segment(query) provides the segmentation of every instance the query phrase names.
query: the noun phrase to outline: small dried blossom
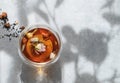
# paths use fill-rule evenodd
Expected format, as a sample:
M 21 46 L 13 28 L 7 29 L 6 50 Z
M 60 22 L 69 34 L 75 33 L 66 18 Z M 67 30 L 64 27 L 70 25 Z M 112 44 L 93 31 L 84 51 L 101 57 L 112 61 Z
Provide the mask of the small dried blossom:
M 35 50 L 37 50 L 39 52 L 45 52 L 46 50 L 46 46 L 42 43 L 40 43 L 35 46 Z
M 55 58 L 55 54 L 53 53 L 50 54 L 50 59 L 54 59 Z

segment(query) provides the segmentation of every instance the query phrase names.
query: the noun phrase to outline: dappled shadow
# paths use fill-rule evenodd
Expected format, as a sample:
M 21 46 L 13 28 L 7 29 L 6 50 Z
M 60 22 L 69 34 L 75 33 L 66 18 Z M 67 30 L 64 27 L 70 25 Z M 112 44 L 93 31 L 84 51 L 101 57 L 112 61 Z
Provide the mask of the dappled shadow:
M 112 77 L 108 79 L 105 79 L 104 81 L 112 83 L 116 83 L 116 81 L 114 81 L 118 78 L 120 78 L 120 76 L 117 75 L 118 71 L 116 70 L 114 70 L 114 73 Z
M 109 10 L 103 13 L 102 16 L 108 23 L 111 27 L 111 29 L 109 33 L 110 35 L 114 32 L 115 28 L 114 30 L 115 27 L 114 26 L 120 26 L 120 15 L 118 14 L 116 14 L 114 10 L 115 10 L 114 5 L 114 4 L 116 0 L 106 0 L 106 2 L 102 7 L 101 9 L 103 10 L 107 8 L 109 8 Z M 116 34 L 114 34 L 114 36 L 118 35 L 119 32 L 120 34 L 120 27 L 118 27 L 117 32 L 116 30 Z
M 18 16 L 18 17 L 20 25 L 22 25 L 27 26 L 28 22 L 28 19 L 27 18 L 28 14 L 26 14 L 30 12 L 26 11 L 26 2 L 27 0 L 26 1 L 22 0 L 21 1 L 17 1 L 16 5 L 17 3 L 17 8 L 18 12 L 17 10 Z
M 74 67 L 76 78 L 75 83 L 89 83 L 87 82 L 92 83 L 98 83 L 97 78 L 96 80 L 96 75 L 92 76 L 88 74 L 83 75 L 79 75 L 79 71 L 80 71 L 78 67 L 79 57 L 83 56 L 84 57 L 89 61 L 99 66 L 106 58 L 108 52 L 108 48 L 109 36 L 108 37 L 105 33 L 101 33 L 95 32 L 89 29 L 84 29 L 79 32 L 79 34 L 75 33 L 75 32 L 72 28 L 71 26 L 64 26 L 62 30 L 62 33 L 66 40 L 66 41 L 63 45 L 63 49 L 61 53 L 61 59 L 64 63 L 65 64 L 69 62 L 74 62 L 75 64 L 75 69 Z M 95 72 L 97 71 L 96 69 Z
M 103 17 L 111 26 L 120 25 L 120 15 L 116 15 L 115 13 L 108 12 L 104 12 L 106 13 L 103 13 Z
M 7 56 L 11 58 L 11 63 L 10 64 L 12 65 L 9 65 L 10 70 L 9 70 L 8 74 L 8 78 L 6 79 L 7 83 L 18 83 L 19 81 L 19 74 L 21 70 L 22 61 L 21 60 L 18 53 L 18 38 L 11 38 L 11 41 L 9 41 L 9 38 L 5 37 L 2 39 L 0 39 L 0 51 L 5 51 L 8 55 Z M 23 7 L 25 6 L 22 6 L 18 8 L 19 12 L 17 13 L 19 13 L 21 18 L 18 18 L 21 20 L 20 24 L 24 25 L 28 25 L 26 24 L 28 23 L 26 18 L 27 17 L 26 12 Z M 4 30 L 2 25 L 0 28 L 1 29 L 0 32 L 1 32 L 0 35 L 12 33 L 12 31 L 10 32 L 11 31 L 6 31 L 5 28 Z M 24 1 L 22 0 L 21 1 L 19 4 L 21 5 L 25 5 Z M 18 28 L 18 26 L 15 27 Z M 10 16 L 9 14 L 8 16 Z M 23 19 L 24 17 L 24 21 Z M 3 54 L 2 56 L 4 56 Z M 2 64 L 4 64 L 3 62 Z
M 33 13 L 35 13 L 35 16 L 37 16 L 37 18 L 43 18 L 43 21 L 44 19 L 46 23 L 49 23 L 49 19 L 47 13 L 40 9 L 39 7 L 43 1 L 44 0 L 37 0 L 33 2 L 35 3 L 30 5 L 30 1 L 28 0 L 29 1 L 25 0 L 27 1 L 21 0 L 21 1 L 17 1 L 17 2 L 18 16 L 20 24 L 26 26 L 27 26 L 29 21 L 27 20 L 29 19 L 28 16 Z M 37 21 L 39 21 L 38 19 Z
M 10 62 L 11 65 L 9 66 L 10 70 L 8 75 L 11 75 L 9 77 L 11 78 L 6 79 L 10 82 L 8 83 L 18 83 L 18 79 L 17 76 L 19 73 L 21 69 L 20 68 L 22 63 L 20 58 L 19 57 L 18 52 L 17 48 L 18 49 L 17 45 L 18 43 L 17 39 L 12 39 L 10 42 L 9 39 L 5 38 L 6 39 L 0 39 L 0 51 L 5 51 L 12 60 L 11 64 Z M 4 56 L 6 55 L 2 55 L 0 56 Z M 3 60 L 6 61 L 6 59 Z M 4 64 L 3 62 L 2 64 Z
M 63 48 L 62 55 L 64 55 L 64 57 L 68 57 L 66 59 L 69 57 L 72 57 L 68 59 L 70 60 L 68 61 L 72 61 L 73 60 L 74 62 L 74 58 L 79 56 L 77 55 L 80 54 L 81 54 L 85 56 L 86 58 L 94 63 L 99 64 L 104 60 L 108 52 L 108 48 L 107 43 L 108 45 L 109 36 L 105 35 L 107 34 L 102 33 L 98 33 L 93 31 L 89 29 L 85 29 L 79 32 L 81 33 L 77 34 L 76 34 L 72 28 L 73 27 L 68 26 L 64 26 L 62 32 L 63 32 L 63 36 L 64 36 L 67 42 L 63 45 Z M 71 49 L 72 45 L 76 48 L 76 52 L 74 54 L 74 51 L 73 53 Z M 66 61 L 67 63 L 67 60 L 63 60 Z
M 4 37 L 0 39 L 0 49 L 1 53 L 2 51 L 6 52 L 7 55 L 3 55 L 1 54 L 0 56 L 5 57 L 3 56 L 10 57 L 11 61 L 12 62 L 8 63 L 9 61 L 10 60 L 5 58 L 2 60 L 2 64 L 6 63 L 10 65 L 8 68 L 10 68 L 10 70 L 8 75 L 8 77 L 10 73 L 10 78 L 6 79 L 9 80 L 9 83 L 17 83 L 18 82 L 18 78 L 16 78 L 20 71 L 20 67 L 22 63 L 20 58 L 19 57 L 18 52 L 17 48 L 18 50 L 18 39 L 13 37 L 12 39 L 11 37 L 11 42 L 8 37 L 4 36 L 2 36 Z M 3 27 L 1 23 L 0 28 L 0 36 L 6 34 L 8 34 L 9 31 L 4 28 Z M 4 71 L 4 68 L 1 69 Z M 10 35 L 12 33 L 11 31 Z M 13 78 L 15 79 L 12 79 Z
M 86 73 L 84 74 L 83 74 L 77 77 L 78 79 L 74 82 L 77 83 L 100 83 L 96 78 L 96 77 L 91 75 L 87 73 Z
M 86 30 L 82 30 L 79 34 L 79 38 L 78 36 L 79 42 L 77 46 L 79 50 L 79 52 L 83 54 L 88 60 L 96 64 L 101 64 L 104 60 L 105 59 L 108 52 L 108 47 L 107 43 L 108 45 L 109 35 L 108 37 L 105 33 L 101 33 L 95 32 L 89 29 L 84 29 Z
M 61 61 L 62 59 L 64 63 L 72 62 L 73 61 L 74 62 L 78 56 L 78 52 L 77 51 L 79 49 L 76 48 L 76 52 L 75 53 L 71 51 L 71 46 L 77 47 L 76 46 L 78 43 L 77 39 L 77 35 L 74 30 L 73 30 L 71 26 L 64 26 L 62 30 L 62 33 L 65 38 L 67 42 L 63 44 L 62 48 L 61 57 L 62 58 Z
M 106 0 L 106 3 L 100 8 L 102 9 L 107 8 L 111 9 L 115 1 L 116 0 Z

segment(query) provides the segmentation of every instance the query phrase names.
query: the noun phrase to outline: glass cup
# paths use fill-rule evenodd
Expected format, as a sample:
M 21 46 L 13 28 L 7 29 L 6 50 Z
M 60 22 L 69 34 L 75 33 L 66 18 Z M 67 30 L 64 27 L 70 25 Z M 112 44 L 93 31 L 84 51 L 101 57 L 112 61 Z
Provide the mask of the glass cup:
M 24 62 L 29 65 L 33 67 L 46 67 L 56 62 L 60 56 L 61 46 L 61 40 L 60 35 L 61 35 L 58 29 L 55 29 L 46 25 L 43 25 L 38 24 L 30 26 L 25 27 L 25 28 L 22 32 L 19 38 L 19 46 L 18 51 L 20 56 L 23 61 Z M 45 29 L 53 33 L 57 40 L 59 45 L 59 50 L 56 56 L 55 57 L 55 58 L 45 62 L 35 62 L 26 57 L 24 53 L 22 52 L 21 43 L 22 39 L 26 34 L 28 32 L 31 30 L 36 29 L 36 28 L 40 28 Z

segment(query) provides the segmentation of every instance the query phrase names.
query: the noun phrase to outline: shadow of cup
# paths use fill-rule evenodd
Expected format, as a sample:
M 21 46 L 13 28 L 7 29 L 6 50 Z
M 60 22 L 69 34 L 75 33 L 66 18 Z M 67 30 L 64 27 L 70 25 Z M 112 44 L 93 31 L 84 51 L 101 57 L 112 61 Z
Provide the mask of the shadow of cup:
M 34 68 L 29 66 L 25 64 L 22 65 L 22 69 L 20 70 L 22 70 L 20 75 L 20 79 L 22 82 L 23 83 L 40 83 L 38 82 L 45 83 L 61 83 L 62 79 L 62 76 L 61 63 L 59 59 L 57 62 L 51 65 L 46 68 L 42 68 L 42 70 L 41 70 L 38 68 Z

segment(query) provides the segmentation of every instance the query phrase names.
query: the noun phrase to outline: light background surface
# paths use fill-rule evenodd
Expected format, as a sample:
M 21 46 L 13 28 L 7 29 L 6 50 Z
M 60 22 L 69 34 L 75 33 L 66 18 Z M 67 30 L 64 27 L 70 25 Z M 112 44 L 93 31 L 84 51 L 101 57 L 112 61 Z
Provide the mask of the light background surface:
M 43 24 L 48 24 L 55 28 L 58 27 L 60 30 L 62 34 L 63 47 L 59 61 L 53 65 L 49 68 L 48 69 L 47 79 L 45 79 L 41 81 L 39 76 L 38 75 L 36 70 L 24 64 L 20 58 L 17 51 L 17 47 L 18 39 L 13 39 L 9 42 L 10 41 L 6 38 L 4 39 L 0 39 L 0 83 L 120 83 L 120 0 L 0 0 L 0 8 L 2 11 L 6 11 L 8 13 L 8 17 L 10 22 L 14 22 L 15 20 L 19 20 L 19 25 L 30 25 L 38 23 Z M 4 33 L 6 32 L 3 32 L 1 26 L 0 28 L 0 34 Z

